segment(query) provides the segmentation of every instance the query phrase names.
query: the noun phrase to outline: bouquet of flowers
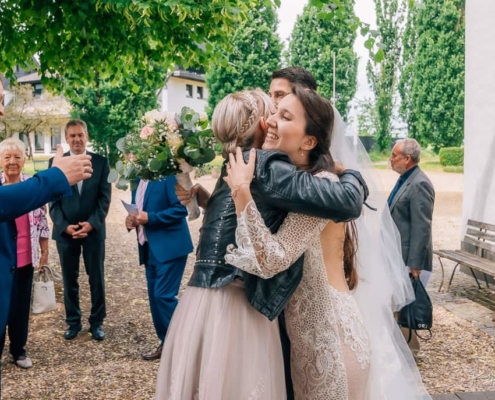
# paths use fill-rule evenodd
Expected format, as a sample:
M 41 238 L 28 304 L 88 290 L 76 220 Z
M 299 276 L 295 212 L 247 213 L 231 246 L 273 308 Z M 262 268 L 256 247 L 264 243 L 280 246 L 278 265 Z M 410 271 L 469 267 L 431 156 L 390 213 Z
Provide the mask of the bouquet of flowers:
M 192 183 L 189 174 L 195 167 L 201 167 L 213 160 L 220 149 L 215 140 L 212 130 L 208 128 L 208 120 L 206 115 L 201 115 L 187 107 L 183 107 L 180 114 L 176 114 L 154 110 L 147 112 L 144 116 L 140 127 L 117 141 L 116 146 L 122 154 L 122 160 L 118 161 L 108 177 L 108 182 L 117 182 L 116 187 L 125 190 L 130 186 L 131 190 L 135 189 L 137 185 L 136 180 L 141 179 L 151 181 L 158 180 L 169 175 L 176 175 L 178 183 L 186 189 L 191 189 Z M 196 200 L 188 204 L 189 220 L 195 220 L 200 214 Z

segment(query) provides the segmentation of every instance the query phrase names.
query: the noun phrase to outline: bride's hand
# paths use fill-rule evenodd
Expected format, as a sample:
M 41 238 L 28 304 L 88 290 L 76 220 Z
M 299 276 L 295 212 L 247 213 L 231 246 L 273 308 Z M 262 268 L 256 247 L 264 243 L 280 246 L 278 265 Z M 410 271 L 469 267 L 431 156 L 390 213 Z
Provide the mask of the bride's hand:
M 249 155 L 249 159 L 247 164 L 245 164 L 241 148 L 237 146 L 236 151 L 236 156 L 229 154 L 229 162 L 227 165 L 227 171 L 228 175 L 223 178 L 227 183 L 232 190 L 240 188 L 241 185 L 247 185 L 249 186 L 253 178 L 255 166 L 256 154 L 255 149 L 251 149 Z

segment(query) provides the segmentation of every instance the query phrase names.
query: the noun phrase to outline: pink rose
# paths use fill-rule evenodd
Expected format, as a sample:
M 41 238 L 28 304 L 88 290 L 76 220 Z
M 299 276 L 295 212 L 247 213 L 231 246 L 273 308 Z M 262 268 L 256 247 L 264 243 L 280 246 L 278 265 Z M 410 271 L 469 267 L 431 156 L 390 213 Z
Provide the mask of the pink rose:
M 149 127 L 150 126 L 146 126 L 141 130 L 140 137 L 141 139 L 146 140 L 149 136 L 153 134 L 153 128 Z

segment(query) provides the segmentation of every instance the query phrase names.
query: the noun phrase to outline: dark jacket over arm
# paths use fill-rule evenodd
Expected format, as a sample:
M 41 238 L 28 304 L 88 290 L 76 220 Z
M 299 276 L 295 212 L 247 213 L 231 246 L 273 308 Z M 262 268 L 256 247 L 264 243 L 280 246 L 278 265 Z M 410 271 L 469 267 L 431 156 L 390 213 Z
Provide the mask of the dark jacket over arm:
M 270 152 L 258 151 L 256 172 L 254 184 L 257 188 L 262 199 L 268 206 L 288 212 L 294 212 L 332 220 L 336 222 L 343 222 L 358 218 L 361 213 L 363 203 L 368 194 L 366 185 L 359 172 L 349 170 L 340 175 L 340 183 L 316 177 L 304 171 L 298 170 L 290 161 L 287 155 L 277 152 Z
M 333 182 L 313 176 L 307 172 L 297 171 L 285 154 L 277 152 L 258 151 L 255 178 L 251 186 L 252 195 L 265 222 L 272 232 L 276 232 L 289 211 L 297 212 L 338 221 L 344 221 L 359 217 L 367 188 L 360 184 L 361 176 L 356 172 L 345 174 L 341 178 L 341 182 Z M 254 308 L 273 320 L 281 311 L 299 283 L 302 276 L 302 257 L 289 269 L 267 280 L 262 279 L 246 273 L 226 263 L 224 258 L 227 245 L 235 242 L 235 230 L 237 226 L 237 218 L 229 187 L 222 179 L 226 174 L 225 166 L 207 206 L 197 250 L 197 260 L 189 285 L 200 287 L 223 287 L 237 278 L 243 280 L 248 298 Z

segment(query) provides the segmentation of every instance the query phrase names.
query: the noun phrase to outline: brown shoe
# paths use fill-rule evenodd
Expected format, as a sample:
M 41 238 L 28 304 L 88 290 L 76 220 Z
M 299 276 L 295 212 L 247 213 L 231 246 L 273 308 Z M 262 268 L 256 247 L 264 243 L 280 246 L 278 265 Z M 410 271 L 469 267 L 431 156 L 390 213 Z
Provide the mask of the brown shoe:
M 161 345 L 154 350 L 150 351 L 146 353 L 141 354 L 142 358 L 145 360 L 152 360 L 161 359 L 162 347 Z

